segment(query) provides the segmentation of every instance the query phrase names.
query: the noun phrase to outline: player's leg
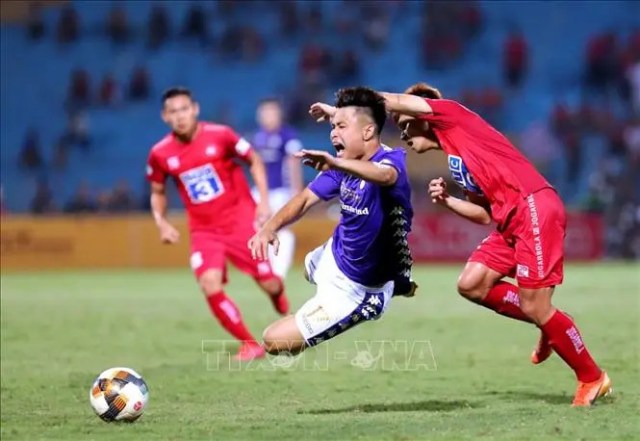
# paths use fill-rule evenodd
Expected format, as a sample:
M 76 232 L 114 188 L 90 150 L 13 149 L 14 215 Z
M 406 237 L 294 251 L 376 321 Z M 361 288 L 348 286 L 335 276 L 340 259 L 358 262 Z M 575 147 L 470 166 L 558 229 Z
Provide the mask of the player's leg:
M 240 311 L 232 299 L 227 296 L 224 289 L 226 282 L 226 274 L 224 248 L 222 244 L 205 235 L 192 234 L 192 243 L 191 266 L 194 272 L 201 290 L 205 296 L 211 312 L 226 331 L 242 343 L 239 354 L 243 359 L 247 359 L 247 355 L 253 355 L 248 359 L 264 356 L 264 352 L 243 321 Z
M 494 311 L 499 314 L 522 321 L 530 322 L 528 316 L 521 310 L 517 286 L 502 280 L 505 276 L 511 276 L 514 271 L 514 250 L 506 242 L 502 235 L 497 232 L 492 232 L 476 249 L 471 255 L 458 279 L 457 286 L 458 292 L 467 299 Z
M 278 232 L 279 243 L 279 251 L 277 255 L 274 254 L 273 249 L 270 250 L 270 260 L 274 274 L 284 280 L 292 264 L 295 250 L 295 235 L 290 229 L 284 228 Z M 269 202 L 271 213 L 275 213 L 287 203 L 291 197 L 291 191 L 287 188 L 277 188 L 269 191 Z M 259 194 L 255 190 L 253 193 L 256 202 L 259 198 Z
M 606 373 L 600 369 L 591 356 L 574 321 L 570 316 L 554 307 L 552 303 L 553 289 L 563 281 L 563 271 L 564 241 L 566 221 L 563 205 L 556 193 L 550 189 L 546 189 L 529 196 L 518 223 L 521 227 L 516 230 L 515 257 L 518 264 L 517 275 L 522 309 L 541 330 L 552 348 L 574 371 L 578 380 L 578 388 L 573 402 L 573 406 L 589 406 L 598 398 L 611 392 L 611 383 Z
M 264 344 L 267 351 L 273 354 L 295 354 L 332 338 L 364 322 L 379 319 L 390 302 L 393 292 L 393 281 L 381 287 L 365 287 L 349 280 L 338 269 L 332 254 L 331 248 L 327 247 L 315 271 L 307 270 L 310 281 L 318 285 L 316 295 L 305 303 L 294 315 L 277 321 L 266 329 L 263 336 Z M 318 256 L 315 249 L 306 260 L 307 264 L 314 259 L 313 255 Z
M 225 239 L 226 243 L 226 255 L 233 265 L 243 272 L 251 276 L 262 290 L 268 296 L 272 303 L 275 310 L 282 315 L 286 315 L 289 310 L 289 303 L 287 298 L 283 279 L 274 273 L 269 261 L 260 261 L 254 260 L 247 245 L 248 240 L 254 233 L 253 228 L 246 233 L 228 237 Z

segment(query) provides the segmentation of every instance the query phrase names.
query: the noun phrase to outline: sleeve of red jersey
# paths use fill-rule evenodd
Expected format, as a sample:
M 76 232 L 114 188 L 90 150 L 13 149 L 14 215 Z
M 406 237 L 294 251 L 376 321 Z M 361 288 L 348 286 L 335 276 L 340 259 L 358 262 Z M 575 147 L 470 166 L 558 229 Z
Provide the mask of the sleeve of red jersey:
M 165 183 L 167 177 L 165 171 L 161 167 L 156 154 L 155 155 L 154 150 L 151 150 L 147 161 L 146 172 L 146 177 L 148 181 L 161 184 Z
M 432 109 L 432 113 L 425 114 L 420 118 L 436 123 L 440 123 L 441 128 L 447 128 L 447 123 L 454 123 L 463 119 L 471 113 L 468 109 L 456 101 L 444 99 L 435 99 L 425 98 L 425 100 Z
M 244 138 L 237 134 L 234 130 L 227 126 L 226 133 L 227 141 L 227 145 L 233 155 L 238 157 L 244 160 L 247 160 L 252 150 L 251 144 Z

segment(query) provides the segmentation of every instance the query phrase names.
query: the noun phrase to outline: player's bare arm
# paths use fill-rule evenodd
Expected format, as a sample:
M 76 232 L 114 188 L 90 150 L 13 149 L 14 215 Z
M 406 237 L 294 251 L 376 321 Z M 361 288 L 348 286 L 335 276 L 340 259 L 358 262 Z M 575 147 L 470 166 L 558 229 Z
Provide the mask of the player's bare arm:
M 413 95 L 383 92 L 378 92 L 385 100 L 385 106 L 388 112 L 414 116 L 431 113 L 433 112 L 431 106 L 421 97 Z
M 325 151 L 315 150 L 303 150 L 296 153 L 296 157 L 300 158 L 303 164 L 307 165 L 319 171 L 325 171 L 331 169 L 341 171 L 377 185 L 386 186 L 394 185 L 398 177 L 397 171 L 393 166 L 354 159 L 348 159 L 338 158 Z
M 438 178 L 430 181 L 428 191 L 433 203 L 436 203 L 445 207 L 458 215 L 478 224 L 487 225 L 492 221 L 490 213 L 483 206 L 473 202 L 457 198 L 449 195 L 446 189 L 446 183 L 443 178 Z
M 260 196 L 260 200 L 256 210 L 256 221 L 260 227 L 262 226 L 270 216 L 270 212 L 268 200 L 268 190 L 266 170 L 263 162 L 259 155 L 255 151 L 251 150 L 247 158 L 248 163 L 250 168 L 250 172 Z
M 337 111 L 337 108 L 325 103 L 318 102 L 310 105 L 309 113 L 317 122 L 328 121 L 334 116 Z
M 165 185 L 160 183 L 152 182 L 151 185 L 151 193 L 150 202 L 152 215 L 159 230 L 161 241 L 164 243 L 172 244 L 178 242 L 180 235 L 177 229 L 167 220 L 166 216 L 168 204 L 165 189 Z
M 295 196 L 262 226 L 261 230 L 252 237 L 248 242 L 248 246 L 251 250 L 254 259 L 263 260 L 268 259 L 268 245 L 274 246 L 274 253 L 277 255 L 279 244 L 277 233 L 280 229 L 300 219 L 308 210 L 319 202 L 320 198 L 307 188 Z

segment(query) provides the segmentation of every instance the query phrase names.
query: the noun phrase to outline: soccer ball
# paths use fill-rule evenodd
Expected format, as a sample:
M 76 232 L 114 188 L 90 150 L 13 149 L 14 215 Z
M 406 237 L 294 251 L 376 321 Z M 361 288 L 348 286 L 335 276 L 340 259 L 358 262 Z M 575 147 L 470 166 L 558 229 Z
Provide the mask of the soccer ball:
M 104 371 L 96 378 L 90 391 L 90 404 L 97 415 L 106 422 L 119 421 L 133 422 L 141 416 L 146 406 L 148 399 L 148 387 L 141 375 L 131 369 L 123 367 L 115 367 Z

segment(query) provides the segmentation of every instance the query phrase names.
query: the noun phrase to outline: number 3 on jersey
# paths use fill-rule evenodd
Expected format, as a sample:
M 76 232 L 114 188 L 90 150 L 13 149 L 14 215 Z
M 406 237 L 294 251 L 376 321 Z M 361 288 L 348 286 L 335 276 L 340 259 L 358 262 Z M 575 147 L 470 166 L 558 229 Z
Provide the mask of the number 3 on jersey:
M 180 178 L 191 200 L 194 204 L 205 203 L 210 201 L 220 196 L 225 191 L 217 173 L 211 164 L 207 164 L 200 167 L 194 168 L 180 174 Z

